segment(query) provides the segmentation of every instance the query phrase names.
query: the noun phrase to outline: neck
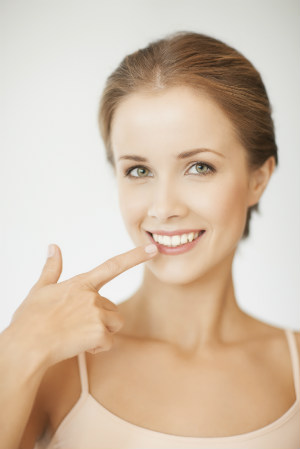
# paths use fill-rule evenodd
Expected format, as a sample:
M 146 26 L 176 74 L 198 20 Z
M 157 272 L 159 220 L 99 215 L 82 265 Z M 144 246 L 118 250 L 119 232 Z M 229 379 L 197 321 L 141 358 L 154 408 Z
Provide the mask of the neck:
M 163 341 L 175 346 L 183 351 L 195 354 L 202 351 L 208 346 L 230 342 L 237 338 L 244 326 L 246 314 L 238 307 L 235 296 L 232 275 L 232 268 L 233 254 L 229 260 L 224 261 L 212 271 L 191 283 L 182 285 L 172 284 L 167 284 L 161 281 L 146 267 L 144 273 L 142 285 L 131 299 L 130 326 L 138 337 Z

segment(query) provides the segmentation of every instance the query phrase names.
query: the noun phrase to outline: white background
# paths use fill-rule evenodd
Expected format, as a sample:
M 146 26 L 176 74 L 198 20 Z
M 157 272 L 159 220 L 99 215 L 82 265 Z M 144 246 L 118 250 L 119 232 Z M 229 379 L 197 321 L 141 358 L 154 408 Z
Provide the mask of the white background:
M 299 328 L 299 171 L 300 167 L 299 146 L 300 63 L 299 58 L 299 2 L 291 0 L 152 0 L 109 1 L 73 0 L 1 0 L 1 115 L 2 135 L 0 168 L 1 196 L 1 285 L 0 330 L 8 325 L 12 315 L 40 274 L 45 260 L 47 245 L 53 242 L 60 246 L 63 256 L 62 280 L 93 268 L 108 258 L 133 247 L 121 219 L 113 173 L 105 160 L 104 149 L 97 127 L 97 111 L 100 95 L 106 79 L 126 55 L 171 32 L 181 30 L 201 32 L 223 40 L 245 54 L 261 73 L 272 103 L 279 150 L 279 164 L 261 201 L 261 215 L 254 215 L 251 224 L 251 237 L 240 245 L 234 264 L 234 277 L 238 302 L 243 309 L 266 322 L 282 327 Z M 106 285 L 100 292 L 116 303 L 125 299 L 138 287 L 142 274 L 142 265 L 128 271 Z

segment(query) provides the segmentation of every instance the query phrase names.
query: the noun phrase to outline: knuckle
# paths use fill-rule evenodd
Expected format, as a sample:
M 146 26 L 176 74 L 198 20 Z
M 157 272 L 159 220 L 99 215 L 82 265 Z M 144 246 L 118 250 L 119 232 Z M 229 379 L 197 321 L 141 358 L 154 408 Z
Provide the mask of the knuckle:
M 106 311 L 104 309 L 100 308 L 98 310 L 98 314 L 101 324 L 103 324 L 106 318 Z
M 94 292 L 88 290 L 87 287 L 86 283 L 84 280 L 84 276 L 82 275 L 78 275 L 74 277 L 59 284 L 60 285 L 64 285 L 65 291 L 67 293 L 73 295 L 73 294 L 77 294 L 78 292 L 82 293 L 84 290 L 85 296 L 89 296 L 89 293 L 93 294 Z
M 116 315 L 110 323 L 106 326 L 111 333 L 115 333 L 119 331 L 123 326 L 124 324 L 124 320 L 120 315 Z
M 111 349 L 112 345 L 113 341 L 112 343 L 112 338 L 108 336 L 107 336 L 103 342 L 102 341 L 101 347 L 103 351 L 107 351 L 107 350 Z
M 88 311 L 88 313 L 92 316 L 93 316 L 97 315 L 98 309 L 97 301 L 94 294 L 92 292 L 86 291 L 81 299 L 83 302 L 84 309 Z
M 78 284 L 75 277 L 68 280 L 62 282 L 57 285 L 61 285 L 59 286 L 64 287 L 64 289 L 66 292 L 70 292 L 78 289 Z
M 70 279 L 71 283 L 73 284 L 86 285 L 86 275 L 83 273 L 81 273 L 77 275 Z
M 105 328 L 101 329 L 97 344 L 97 346 L 101 347 L 103 351 L 104 350 L 108 349 L 111 347 L 112 343 L 112 338 L 107 329 L 104 327 Z
M 124 325 L 120 323 L 116 323 L 113 327 L 111 331 L 111 333 L 117 333 L 123 326 Z
M 123 316 L 119 314 L 118 316 L 120 328 L 124 326 L 125 322 L 125 320 Z
M 116 258 L 112 258 L 112 259 L 107 260 L 103 265 L 104 270 L 108 272 L 108 274 L 112 273 L 119 272 L 121 267 L 119 262 Z
M 88 290 L 86 293 L 86 297 L 89 302 L 95 307 L 99 307 L 99 296 L 96 292 Z
M 98 294 L 97 296 L 98 300 L 98 304 L 104 309 L 110 311 L 118 311 L 118 307 L 112 302 L 106 298 L 101 296 Z
M 60 285 L 61 289 L 61 296 L 62 300 L 67 301 L 71 298 L 73 299 L 78 297 L 78 286 L 73 282 L 67 282 L 63 285 Z

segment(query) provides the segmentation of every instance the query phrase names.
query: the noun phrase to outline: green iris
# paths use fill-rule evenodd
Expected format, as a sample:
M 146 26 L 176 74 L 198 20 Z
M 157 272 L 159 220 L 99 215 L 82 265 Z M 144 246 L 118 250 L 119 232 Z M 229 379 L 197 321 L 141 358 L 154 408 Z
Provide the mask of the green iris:
M 136 168 L 138 176 L 141 177 L 143 177 L 147 175 L 149 171 L 149 170 L 143 167 L 139 167 L 137 168 Z
M 195 166 L 198 173 L 202 173 L 202 174 L 207 172 L 208 168 L 207 165 L 203 164 L 196 164 Z M 203 170 L 199 170 L 198 167 L 201 167 L 205 169 L 203 172 Z

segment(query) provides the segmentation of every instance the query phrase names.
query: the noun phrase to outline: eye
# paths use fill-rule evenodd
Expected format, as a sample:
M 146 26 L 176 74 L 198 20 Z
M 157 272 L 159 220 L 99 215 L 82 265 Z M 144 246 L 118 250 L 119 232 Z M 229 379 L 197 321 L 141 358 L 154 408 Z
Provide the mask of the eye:
M 151 171 L 147 168 L 143 166 L 134 166 L 136 167 L 132 167 L 127 170 L 126 169 L 125 176 L 126 176 L 134 178 L 140 178 L 147 177 L 150 172 Z M 134 173 L 136 174 L 133 174 Z
M 195 168 L 194 172 L 192 174 L 200 175 L 204 175 L 213 174 L 211 173 L 215 172 L 215 168 L 208 164 L 201 162 L 197 162 L 192 165 L 189 170 L 190 170 L 193 168 Z

